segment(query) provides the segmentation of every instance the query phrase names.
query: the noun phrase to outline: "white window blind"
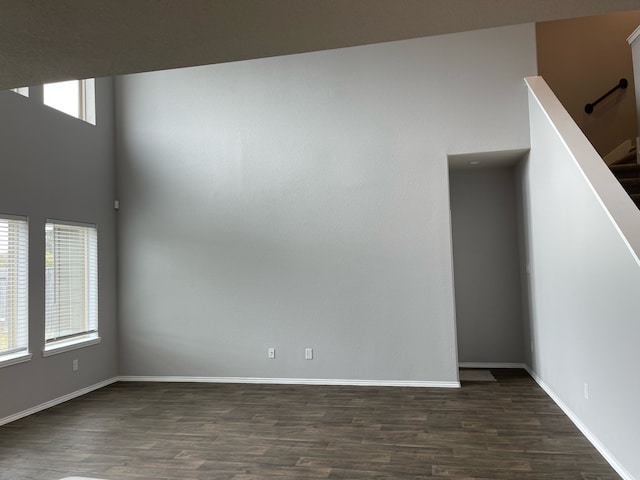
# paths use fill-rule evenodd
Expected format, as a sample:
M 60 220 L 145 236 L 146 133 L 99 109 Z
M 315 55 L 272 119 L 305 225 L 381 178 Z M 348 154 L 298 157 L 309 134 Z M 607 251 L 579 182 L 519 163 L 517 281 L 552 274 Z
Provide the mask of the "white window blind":
M 10 356 L 14 356 L 28 352 L 28 223 L 25 218 L 17 217 L 9 217 L 0 215 L 0 362 Z
M 58 344 L 62 342 L 80 341 L 97 336 L 98 326 L 98 309 L 97 230 L 95 226 L 61 223 L 53 221 L 47 221 L 45 228 L 46 247 L 45 270 L 45 347 Z

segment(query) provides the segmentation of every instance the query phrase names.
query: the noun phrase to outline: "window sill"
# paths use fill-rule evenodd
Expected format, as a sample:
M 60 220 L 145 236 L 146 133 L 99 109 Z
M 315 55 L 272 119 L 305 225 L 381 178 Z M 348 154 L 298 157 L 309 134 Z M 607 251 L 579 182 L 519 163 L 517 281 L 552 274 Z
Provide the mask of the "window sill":
M 30 361 L 32 357 L 32 354 L 28 352 L 21 352 L 8 355 L 0 355 L 0 368 L 25 362 Z
M 43 357 L 46 357 L 89 346 L 99 344 L 101 341 L 100 337 L 96 335 L 85 336 L 65 341 L 53 342 L 45 346 L 43 352 Z

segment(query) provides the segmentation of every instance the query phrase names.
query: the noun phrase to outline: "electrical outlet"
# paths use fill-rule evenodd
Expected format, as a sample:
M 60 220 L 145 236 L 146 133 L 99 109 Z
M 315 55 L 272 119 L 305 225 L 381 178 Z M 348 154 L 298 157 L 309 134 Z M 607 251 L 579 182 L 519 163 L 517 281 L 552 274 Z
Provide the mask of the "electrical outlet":
M 79 368 L 78 360 L 76 359 L 74 359 L 72 363 L 72 369 L 73 371 L 77 371 Z
M 589 388 L 588 383 L 584 383 L 583 387 L 583 391 L 585 400 L 589 400 Z
M 271 359 L 275 359 L 275 348 L 268 348 L 268 358 Z
M 308 360 L 312 360 L 313 358 L 313 349 L 311 348 L 306 348 L 305 351 L 305 359 Z

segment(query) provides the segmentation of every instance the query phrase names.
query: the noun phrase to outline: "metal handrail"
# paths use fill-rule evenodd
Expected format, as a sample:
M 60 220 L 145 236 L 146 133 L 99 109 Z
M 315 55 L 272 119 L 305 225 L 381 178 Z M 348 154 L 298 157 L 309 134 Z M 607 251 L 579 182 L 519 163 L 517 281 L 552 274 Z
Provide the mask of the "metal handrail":
M 621 78 L 618 84 L 614 87 L 608 91 L 592 103 L 587 103 L 585 106 L 585 111 L 588 115 L 592 113 L 595 106 L 614 92 L 619 89 L 626 89 L 628 86 L 628 82 L 626 78 Z

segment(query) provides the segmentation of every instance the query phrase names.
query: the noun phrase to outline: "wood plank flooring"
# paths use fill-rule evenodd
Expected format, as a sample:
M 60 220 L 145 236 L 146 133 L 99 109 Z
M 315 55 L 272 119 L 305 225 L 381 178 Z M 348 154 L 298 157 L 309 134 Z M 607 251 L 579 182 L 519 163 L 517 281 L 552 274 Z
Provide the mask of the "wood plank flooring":
M 523 370 L 491 370 L 498 382 L 464 382 L 461 389 L 445 389 L 248 385 L 118 383 L 40 413 L 0 427 L 0 480 L 54 480 L 69 476 L 97 477 L 112 480 L 160 479 L 164 480 L 351 479 L 536 479 L 591 480 L 620 478 L 554 403 Z

